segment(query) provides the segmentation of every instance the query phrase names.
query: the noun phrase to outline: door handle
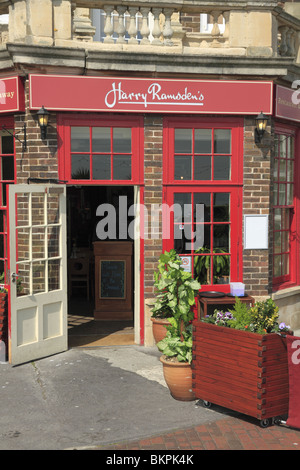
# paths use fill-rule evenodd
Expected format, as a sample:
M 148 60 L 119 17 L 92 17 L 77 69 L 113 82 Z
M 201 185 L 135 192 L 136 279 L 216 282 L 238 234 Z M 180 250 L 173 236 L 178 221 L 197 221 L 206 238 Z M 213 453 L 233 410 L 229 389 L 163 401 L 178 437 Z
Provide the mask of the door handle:
M 11 274 L 11 279 L 14 284 L 19 276 L 18 274 L 14 273 Z

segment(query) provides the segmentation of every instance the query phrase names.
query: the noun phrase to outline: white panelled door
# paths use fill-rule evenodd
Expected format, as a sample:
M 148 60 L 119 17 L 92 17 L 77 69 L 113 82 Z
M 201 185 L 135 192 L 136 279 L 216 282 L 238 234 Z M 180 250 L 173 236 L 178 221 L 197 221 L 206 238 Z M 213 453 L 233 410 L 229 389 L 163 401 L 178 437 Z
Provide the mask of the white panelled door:
M 33 185 L 9 185 L 9 234 L 10 256 L 10 283 L 11 297 L 10 311 L 11 318 L 9 352 L 9 359 L 12 364 L 16 365 L 61 352 L 67 350 L 67 286 L 66 231 L 66 188 L 62 185 Z

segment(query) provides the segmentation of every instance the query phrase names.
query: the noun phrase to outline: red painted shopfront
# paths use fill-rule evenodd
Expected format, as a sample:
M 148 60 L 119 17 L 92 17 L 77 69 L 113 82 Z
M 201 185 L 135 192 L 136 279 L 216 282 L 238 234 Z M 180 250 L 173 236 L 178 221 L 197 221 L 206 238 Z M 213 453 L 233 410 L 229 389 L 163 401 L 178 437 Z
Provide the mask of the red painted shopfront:
M 273 111 L 273 83 L 269 81 L 232 81 L 178 80 L 111 77 L 91 77 L 44 75 L 30 75 L 29 80 L 29 112 L 33 114 L 44 106 L 50 113 L 50 119 L 56 121 L 57 135 L 58 185 L 64 188 L 69 216 L 62 243 L 66 245 L 66 255 L 64 263 L 73 258 L 75 252 L 102 240 L 132 242 L 132 292 L 133 304 L 132 319 L 134 323 L 136 344 L 145 344 L 145 298 L 152 296 L 153 271 L 158 251 L 176 248 L 186 266 L 200 282 L 203 290 L 229 291 L 229 282 L 244 281 L 244 241 L 243 218 L 245 214 L 244 197 L 244 163 L 246 119 L 254 119 L 261 111 L 271 118 Z M 289 157 L 285 162 L 289 177 L 283 182 L 280 177 L 277 188 L 281 195 L 283 183 L 286 195 L 291 190 L 290 169 L 295 157 Z M 296 139 L 296 125 L 278 122 L 277 130 Z M 280 244 L 280 251 L 275 251 L 274 264 L 282 267 L 287 254 L 286 247 Z M 283 221 L 287 211 L 293 213 L 287 197 L 284 204 L 277 204 Z M 55 330 L 55 312 L 49 308 L 49 334 Z M 115 227 L 105 218 L 110 207 L 114 207 Z M 293 231 L 293 225 L 274 230 L 283 239 L 287 231 Z M 275 282 L 289 282 L 287 276 L 280 274 Z M 47 265 L 53 267 L 58 258 L 52 257 Z M 288 253 L 290 257 L 299 248 L 296 244 Z M 47 224 L 47 231 L 54 231 L 55 223 Z M 125 278 L 119 275 L 120 292 Z M 289 277 L 298 283 L 298 273 Z M 275 162 L 283 167 L 280 155 Z M 120 217 L 121 208 L 127 219 Z M 30 187 L 40 186 L 31 181 Z M 151 134 L 149 130 L 150 118 L 152 123 Z M 30 320 L 25 312 L 24 321 Z M 66 335 L 65 330 L 61 330 L 60 335 Z M 162 223 L 158 222 L 161 213 Z

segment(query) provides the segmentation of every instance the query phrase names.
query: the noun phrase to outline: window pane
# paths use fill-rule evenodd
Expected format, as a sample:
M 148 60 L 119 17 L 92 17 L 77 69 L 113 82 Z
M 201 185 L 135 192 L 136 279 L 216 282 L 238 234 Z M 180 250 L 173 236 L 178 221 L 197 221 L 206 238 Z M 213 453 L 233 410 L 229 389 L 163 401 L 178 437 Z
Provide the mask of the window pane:
M 192 130 L 190 129 L 175 129 L 175 153 L 191 153 L 192 151 Z
M 273 203 L 274 205 L 278 205 L 278 184 L 276 183 L 274 183 L 274 187 L 273 192 L 274 199 Z
M 293 182 L 294 178 L 294 164 L 293 160 L 288 160 L 287 163 L 287 181 L 292 182 Z
M 274 212 L 274 230 L 280 230 L 281 228 L 281 209 L 275 209 Z
M 90 159 L 89 155 L 72 155 L 72 166 L 71 171 L 72 175 L 72 179 L 89 179 L 90 177 Z
M 279 137 L 280 143 L 279 141 L 280 158 L 286 158 L 286 136 L 284 135 L 280 135 Z
M 110 128 L 106 127 L 94 127 L 92 130 L 92 151 L 95 152 L 100 152 L 104 153 L 111 152 L 111 141 Z
M 191 193 L 175 193 L 174 196 L 174 221 L 177 222 L 183 222 L 183 220 L 191 222 Z
M 116 153 L 131 153 L 131 128 L 114 128 L 113 131 L 113 152 Z M 120 179 L 122 178 L 117 178 Z
M 225 224 L 227 225 L 214 225 L 213 230 L 213 242 L 214 250 L 216 249 L 220 249 L 226 252 L 229 252 L 229 225 Z
M 289 230 L 290 226 L 290 209 L 285 208 L 283 209 L 282 210 L 281 229 L 284 230 Z
M 211 225 L 209 224 L 197 224 L 194 229 L 196 233 L 194 250 L 195 254 L 211 253 Z
M 2 157 L 2 180 L 14 180 L 14 157 L 12 156 L 5 156 L 7 157 Z
M 48 264 L 48 291 L 51 291 L 56 290 L 60 288 L 60 260 L 50 260 Z
M 211 149 L 212 131 L 211 129 L 195 129 L 195 134 L 194 153 L 200 153 L 204 154 L 207 153 L 211 153 Z
M 192 161 L 191 156 L 175 156 L 175 166 L 174 179 L 177 180 L 191 180 L 192 176 L 191 161 Z
M 13 154 L 14 152 L 14 147 L 13 136 L 9 135 L 4 135 L 6 136 L 2 136 L 2 154 Z M 10 132 L 13 132 L 13 130 L 10 130 Z
M 32 293 L 35 294 L 41 292 L 45 292 L 45 261 L 40 261 L 32 263 Z
M 281 205 L 286 205 L 286 185 L 282 184 L 280 184 L 279 187 L 279 200 L 278 204 Z
M 229 129 L 216 129 L 214 132 L 214 153 L 218 153 L 227 154 L 231 153 L 231 130 Z
M 90 128 L 88 127 L 71 127 L 71 151 L 74 152 L 89 152 L 90 150 Z
M 281 255 L 277 255 L 279 256 L 274 256 L 274 276 L 277 277 L 281 276 Z
M 282 274 L 280 275 L 287 275 L 289 272 L 289 256 L 288 254 L 284 254 L 283 256 L 282 254 Z
M 230 164 L 231 160 L 230 156 L 215 156 L 214 159 L 214 180 L 230 180 L 231 175 L 230 174 Z
M 116 180 L 131 180 L 131 158 L 130 156 L 118 155 L 114 155 L 113 160 L 113 179 Z
M 211 283 L 210 277 L 210 273 L 211 257 L 208 255 L 201 255 L 199 256 L 195 256 L 194 259 L 194 278 L 202 285 L 206 285 Z
M 211 193 L 199 193 L 194 195 L 194 204 L 195 208 L 194 213 L 194 218 L 195 222 L 210 222 L 211 220 Z
M 110 155 L 93 155 L 92 165 L 93 179 L 106 180 L 110 180 L 111 178 L 111 159 Z
M 45 258 L 45 227 L 33 227 L 32 230 L 32 259 L 38 259 Z
M 226 193 L 215 193 L 214 196 L 214 221 L 217 222 L 225 222 L 230 220 L 230 194 Z
M 289 250 L 289 232 L 287 231 L 283 231 L 282 234 L 282 252 L 288 252 Z
M 195 156 L 194 159 L 194 179 L 197 180 L 211 180 L 212 176 L 211 175 L 211 156 Z
M 174 249 L 180 254 L 186 253 L 190 253 L 191 251 L 191 225 L 187 224 L 177 224 L 175 225 L 174 226 Z
M 194 228 L 194 234 L 195 232 L 194 241 L 194 249 L 195 253 L 201 253 L 210 252 L 210 238 L 211 228 L 209 224 L 196 224 Z
M 287 205 L 292 205 L 293 203 L 293 184 L 287 184 Z
M 217 255 L 213 256 L 213 283 L 216 284 L 228 284 L 230 279 L 229 277 L 230 273 L 230 256 L 228 255 Z
M 286 181 L 287 176 L 286 173 L 286 160 L 281 159 L 279 162 L 279 180 L 282 181 Z
M 281 253 L 281 236 L 282 232 L 280 231 L 274 233 L 274 252 L 277 253 Z
M 287 157 L 290 158 L 294 158 L 294 137 L 290 136 L 287 140 Z

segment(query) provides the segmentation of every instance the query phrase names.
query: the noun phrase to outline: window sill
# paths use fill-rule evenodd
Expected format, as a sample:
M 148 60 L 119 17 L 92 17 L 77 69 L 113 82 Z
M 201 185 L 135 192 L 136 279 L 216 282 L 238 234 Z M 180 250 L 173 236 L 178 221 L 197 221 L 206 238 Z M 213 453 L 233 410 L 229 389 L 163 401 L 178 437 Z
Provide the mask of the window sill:
M 296 286 L 294 287 L 286 288 L 276 292 L 272 294 L 271 298 L 274 300 L 280 300 L 278 299 L 289 297 L 295 295 L 300 294 L 300 286 Z

